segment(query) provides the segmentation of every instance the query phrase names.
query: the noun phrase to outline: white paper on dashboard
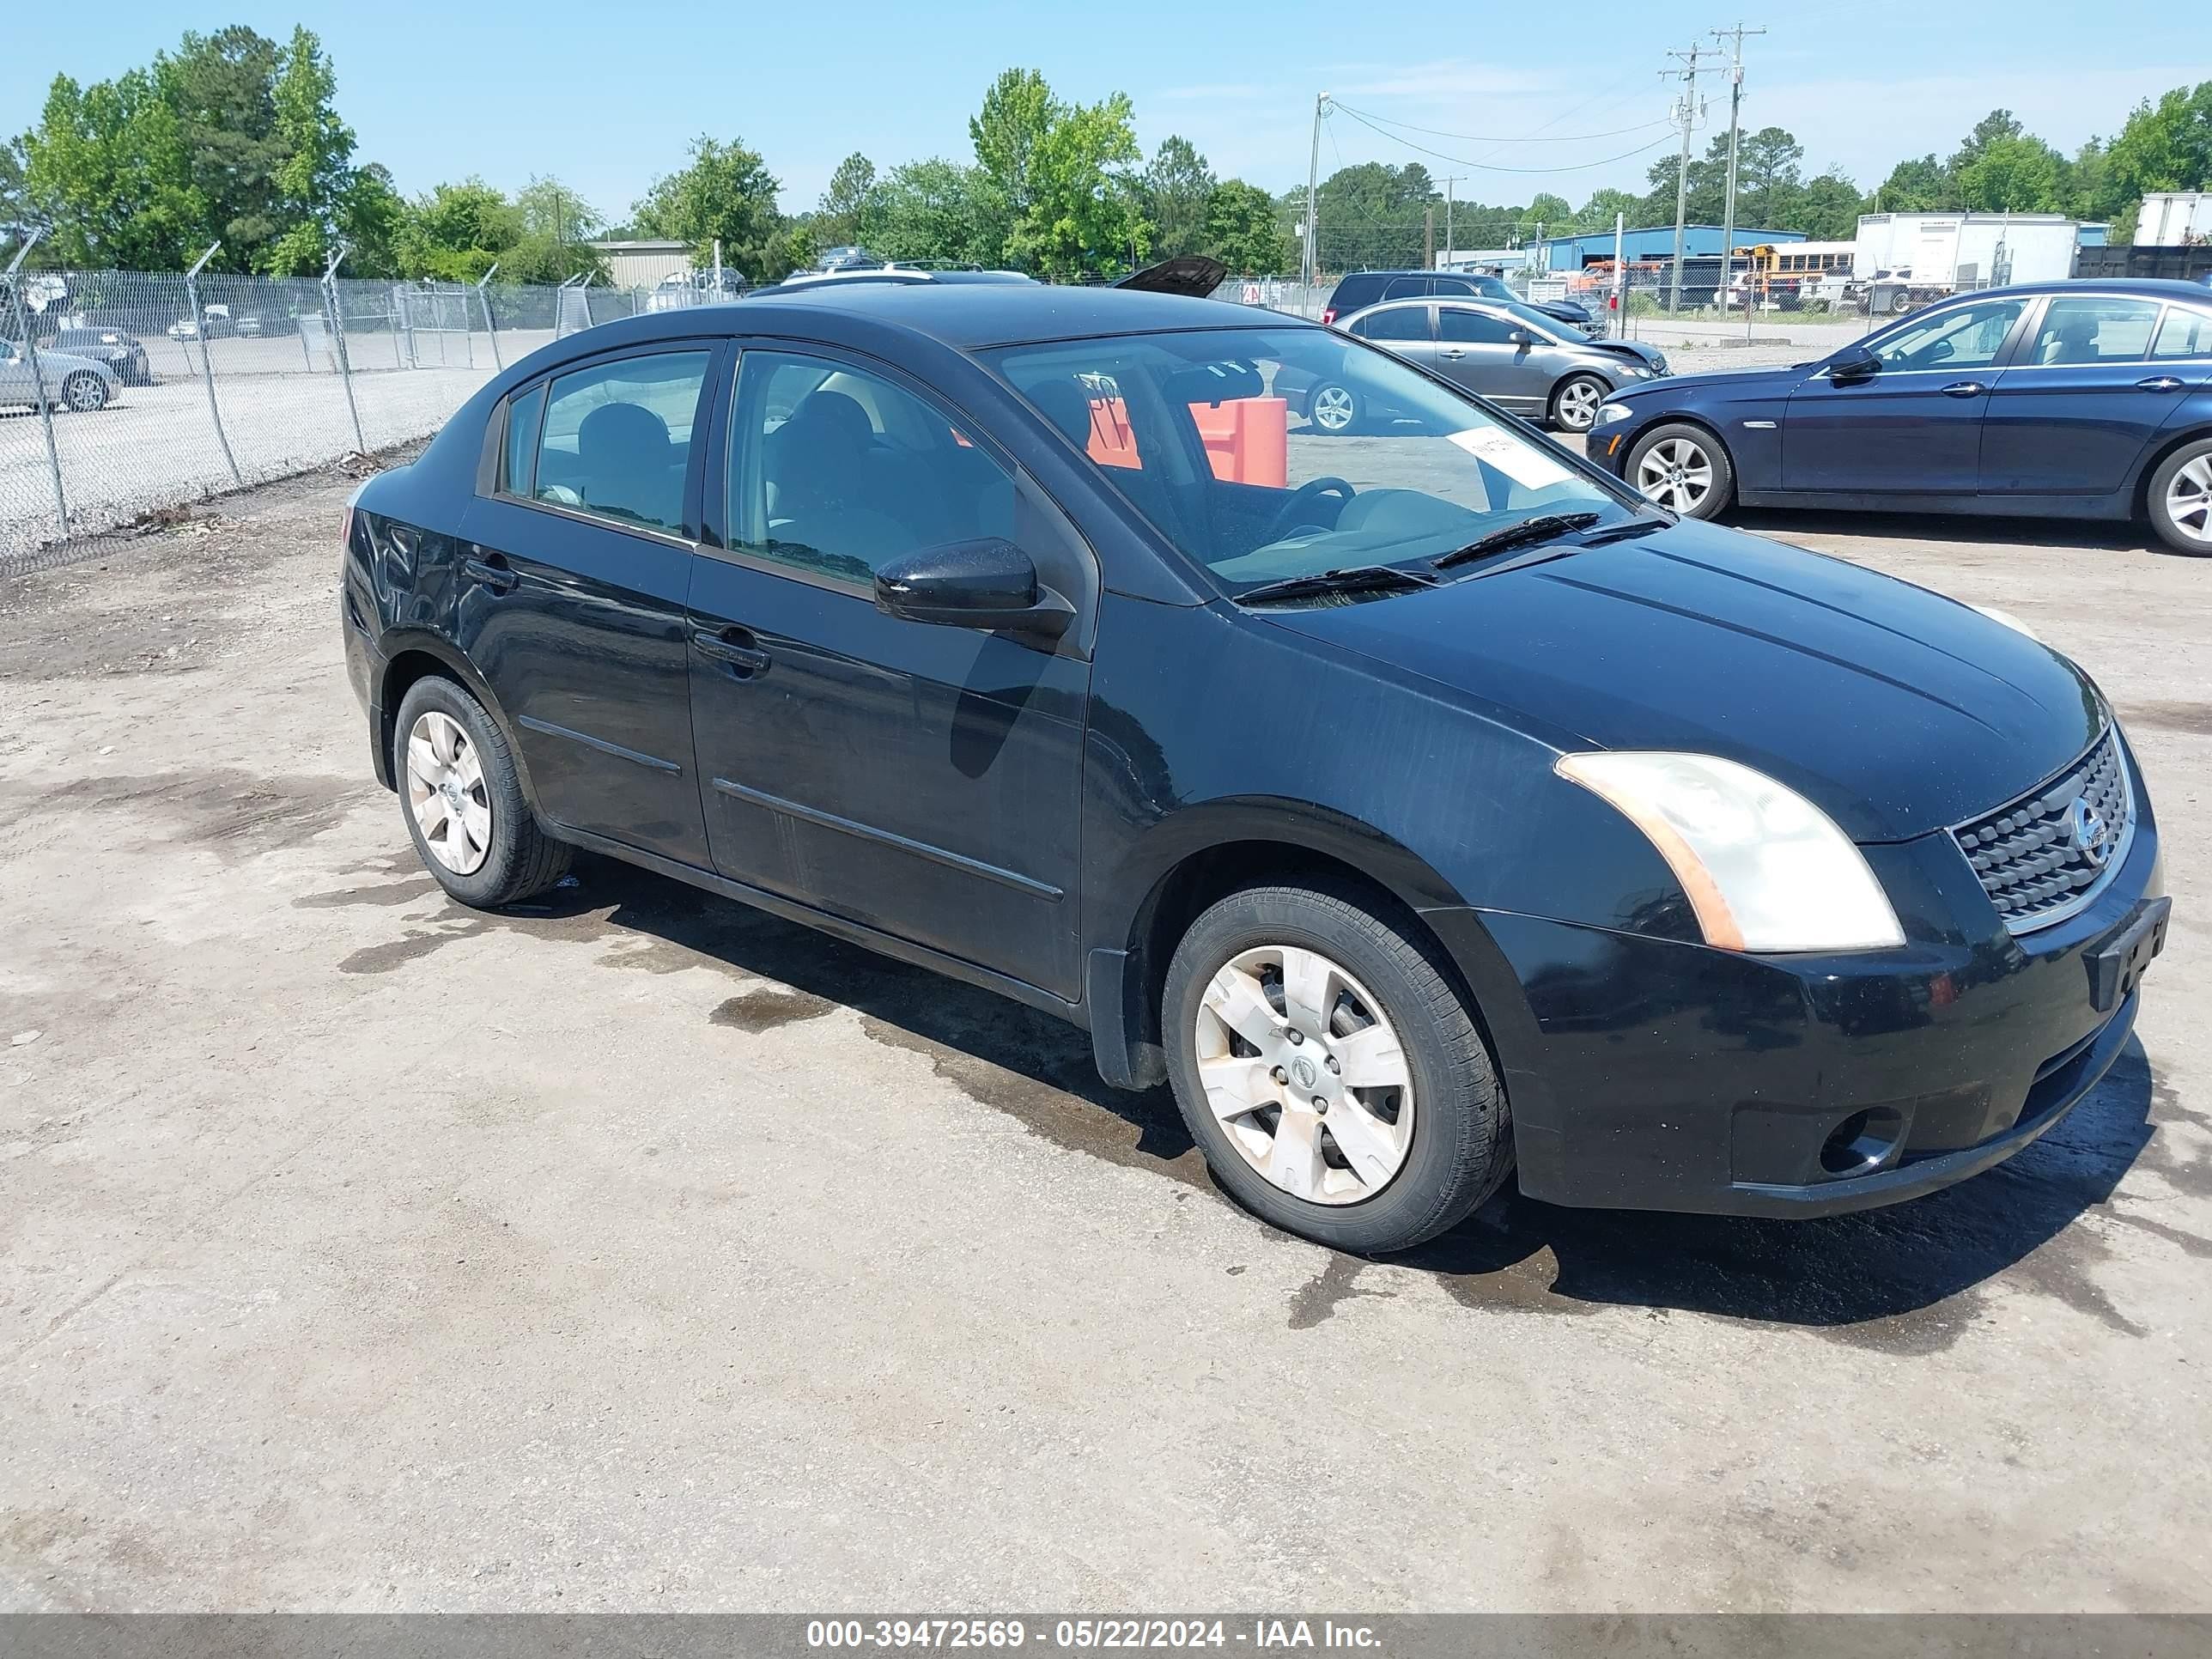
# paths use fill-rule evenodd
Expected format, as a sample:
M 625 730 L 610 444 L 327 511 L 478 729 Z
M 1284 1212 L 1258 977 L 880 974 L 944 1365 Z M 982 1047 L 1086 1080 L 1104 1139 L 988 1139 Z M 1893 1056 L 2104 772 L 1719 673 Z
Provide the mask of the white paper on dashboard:
M 1534 489 L 1569 480 L 1572 472 L 1551 458 L 1497 428 L 1476 428 L 1448 434 L 1450 441 L 1517 483 Z

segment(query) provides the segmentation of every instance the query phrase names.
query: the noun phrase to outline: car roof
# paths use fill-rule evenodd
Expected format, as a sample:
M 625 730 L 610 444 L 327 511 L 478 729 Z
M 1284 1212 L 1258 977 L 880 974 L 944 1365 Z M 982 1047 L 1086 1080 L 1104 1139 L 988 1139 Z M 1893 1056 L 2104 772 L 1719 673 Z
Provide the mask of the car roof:
M 2132 295 L 2153 299 L 2203 299 L 2202 285 L 2177 279 L 2142 278 L 2074 278 L 2014 284 L 2000 289 L 1961 291 L 1946 298 L 1971 299 L 1999 294 L 2024 296 L 2046 295 Z
M 769 313 L 791 313 L 794 320 L 830 311 L 899 326 L 963 351 L 989 346 L 1131 333 L 1242 327 L 1316 327 L 1301 319 L 1224 301 L 1122 289 L 1022 283 L 942 281 L 811 285 L 786 297 L 763 290 L 741 301 L 729 313 L 733 332 L 764 327 Z M 658 313 L 659 326 L 671 335 L 696 331 L 698 310 L 687 325 L 683 312 Z

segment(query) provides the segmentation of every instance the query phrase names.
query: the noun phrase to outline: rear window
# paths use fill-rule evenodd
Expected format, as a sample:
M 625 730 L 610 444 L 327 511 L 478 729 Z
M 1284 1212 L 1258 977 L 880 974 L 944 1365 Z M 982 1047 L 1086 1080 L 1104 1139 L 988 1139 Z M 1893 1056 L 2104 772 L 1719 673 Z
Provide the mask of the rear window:
M 2212 314 L 2178 307 L 2170 307 L 2167 311 L 2153 349 L 2153 356 L 2160 359 L 2212 357 Z
M 1355 274 L 1341 278 L 1330 302 L 1332 307 L 1340 315 L 1365 307 L 1379 300 L 1388 279 L 1378 274 Z

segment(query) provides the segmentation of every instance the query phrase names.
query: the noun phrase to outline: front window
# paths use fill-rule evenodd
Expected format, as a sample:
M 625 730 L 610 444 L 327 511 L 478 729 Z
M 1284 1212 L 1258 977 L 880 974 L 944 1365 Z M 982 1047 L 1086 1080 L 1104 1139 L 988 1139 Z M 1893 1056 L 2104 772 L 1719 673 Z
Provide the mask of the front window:
M 1916 316 L 1869 341 L 1869 347 L 1888 370 L 1960 369 L 1993 366 L 2005 340 L 2026 307 L 2026 299 L 1977 302 Z
M 1101 475 L 1170 541 L 1235 597 L 1263 585 L 1380 564 L 1425 576 L 1437 561 L 1498 532 L 1550 514 L 1589 514 L 1573 522 L 1583 529 L 1635 520 L 1642 511 L 1569 464 L 1509 418 L 1494 416 L 1394 358 L 1330 330 L 1296 326 L 1201 331 L 1054 342 L 999 349 L 985 355 L 1006 380 L 1099 468 Z

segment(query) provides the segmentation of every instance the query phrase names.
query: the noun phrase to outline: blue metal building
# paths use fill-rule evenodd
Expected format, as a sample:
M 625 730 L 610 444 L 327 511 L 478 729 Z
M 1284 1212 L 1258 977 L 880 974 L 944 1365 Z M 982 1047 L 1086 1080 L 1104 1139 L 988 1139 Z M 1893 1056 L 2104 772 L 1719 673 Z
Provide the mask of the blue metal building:
M 1612 259 L 1614 252 L 1614 234 L 1610 229 L 1583 234 L 1547 238 L 1534 246 L 1540 266 L 1555 272 L 1570 271 L 1596 261 Z M 1671 222 L 1667 226 L 1627 229 L 1622 240 L 1625 257 L 1631 261 L 1667 260 L 1673 257 L 1674 231 Z M 1689 224 L 1683 229 L 1686 258 L 1712 258 L 1723 252 L 1723 228 L 1717 224 Z M 1735 228 L 1735 243 L 1737 249 L 1808 240 L 1803 232 L 1739 226 Z

